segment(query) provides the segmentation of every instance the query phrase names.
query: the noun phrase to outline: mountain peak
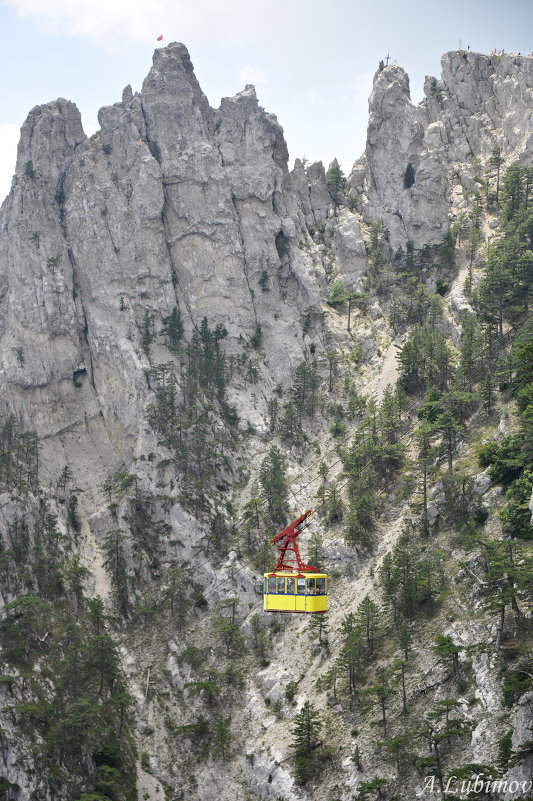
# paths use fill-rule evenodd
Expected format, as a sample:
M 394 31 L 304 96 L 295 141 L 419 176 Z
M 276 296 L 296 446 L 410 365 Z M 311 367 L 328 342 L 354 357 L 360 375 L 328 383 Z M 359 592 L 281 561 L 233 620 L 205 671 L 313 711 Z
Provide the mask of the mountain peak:
M 77 146 L 86 139 L 82 125 L 80 112 L 74 103 L 62 97 L 54 101 L 34 107 L 30 112 L 21 129 L 21 136 L 18 148 L 16 172 L 21 173 L 31 161 L 33 170 L 43 178 L 55 181 L 65 162 Z

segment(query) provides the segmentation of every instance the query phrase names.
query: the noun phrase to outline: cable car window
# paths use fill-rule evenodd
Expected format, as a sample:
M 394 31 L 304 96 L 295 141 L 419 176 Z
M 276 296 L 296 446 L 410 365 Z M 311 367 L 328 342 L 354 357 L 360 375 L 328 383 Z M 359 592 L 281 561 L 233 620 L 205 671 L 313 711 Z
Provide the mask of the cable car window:
M 269 577 L 268 581 L 269 585 L 268 590 L 269 593 L 275 593 L 276 591 L 276 578 L 274 577 Z
M 298 578 L 297 581 L 297 593 L 300 594 L 305 594 L 305 578 Z
M 294 594 L 294 577 L 290 577 L 288 578 L 287 579 L 287 594 Z
M 264 586 L 263 591 L 265 595 L 267 592 L 267 580 L 265 576 L 264 581 Z
M 279 578 L 278 576 L 277 583 L 277 593 L 280 594 L 284 594 L 285 592 L 285 578 Z
M 316 581 L 316 594 L 325 594 L 325 578 L 317 578 Z
M 315 593 L 315 578 L 308 578 L 307 581 L 307 595 L 314 595 Z

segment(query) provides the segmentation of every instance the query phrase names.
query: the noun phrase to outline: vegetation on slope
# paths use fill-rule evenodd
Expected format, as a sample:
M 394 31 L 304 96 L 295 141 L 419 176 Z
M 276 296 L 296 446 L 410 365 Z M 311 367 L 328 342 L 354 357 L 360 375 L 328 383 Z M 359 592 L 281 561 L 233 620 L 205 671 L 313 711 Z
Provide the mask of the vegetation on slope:
M 349 355 L 330 344 L 298 365 L 290 389 L 277 388 L 268 401 L 270 432 L 240 515 L 238 505 L 246 481 L 240 452 L 254 430 L 244 431 L 227 397 L 232 382 L 256 383 L 260 380 L 261 331 L 234 357 L 224 351 L 225 328 L 203 321 L 186 343 L 178 309 L 162 320 L 157 335 L 153 318 L 142 321 L 141 344 L 148 357 L 156 336 L 163 339 L 172 357 L 166 364 L 152 364 L 147 376 L 154 394 L 146 418 L 166 458 L 155 465 L 153 453 L 144 458 L 156 477 L 170 470 L 172 497 L 153 493 L 133 471 L 110 474 L 102 486 L 112 524 L 101 543 L 112 590 L 113 615 L 87 593 L 88 574 L 77 553 L 80 519 L 67 465 L 54 492 L 39 495 L 37 438 L 7 419 L 1 427 L 0 480 L 16 509 L 4 538 L 0 564 L 6 603 L 0 620 L 6 741 L 21 730 L 39 789 L 81 801 L 126 801 L 134 798 L 135 750 L 131 733 L 132 702 L 115 643 L 123 639 L 149 660 L 144 700 L 163 723 L 164 735 L 145 723 L 144 742 L 163 743 L 169 776 L 193 797 L 198 760 L 221 765 L 247 749 L 240 708 L 249 696 L 249 680 L 276 659 L 276 644 L 288 623 L 251 614 L 254 602 L 233 592 L 218 600 L 202 588 L 202 565 L 222 565 L 229 575 L 221 593 L 245 567 L 261 573 L 271 562 L 265 534 L 285 525 L 290 507 L 287 458 L 310 462 L 319 476 L 318 510 L 331 542 L 347 544 L 364 569 L 376 561 L 375 589 L 356 601 L 334 628 L 323 620 L 310 620 L 305 647 L 320 665 L 312 700 L 294 710 L 298 682 L 288 681 L 284 697 L 264 704 L 292 744 L 290 762 L 299 785 L 324 787 L 333 801 L 345 792 L 336 765 L 348 755 L 358 779 L 356 799 L 407 798 L 428 774 L 442 793 L 450 776 L 501 775 L 531 752 L 527 743 L 513 753 L 508 734 L 513 706 L 532 686 L 533 531 L 529 507 L 533 477 L 533 338 L 529 315 L 533 246 L 530 171 L 513 165 L 490 204 L 501 204 L 500 229 L 485 253 L 481 253 L 483 206 L 479 201 L 439 247 L 391 252 L 385 227 L 376 223 L 369 232 L 367 296 L 376 295 L 386 306 L 392 332 L 406 335 L 399 355 L 400 381 L 386 391 L 380 405 L 358 393 L 350 374 L 358 362 L 357 341 Z M 469 737 L 485 715 L 475 691 L 482 659 L 496 659 L 490 686 L 499 690 L 501 742 L 488 766 L 470 762 Z M 466 285 L 473 312 L 463 311 L 461 344 L 455 346 L 447 335 L 445 304 L 461 236 L 466 243 L 470 267 Z M 180 540 L 172 540 L 168 512 L 177 499 L 202 523 L 204 535 L 194 559 L 180 559 Z M 373 556 L 386 515 L 395 517 L 403 509 L 403 530 L 390 550 L 377 560 Z M 176 688 L 162 660 L 151 661 L 166 637 L 180 643 L 176 660 L 183 682 Z M 475 483 L 478 464 L 505 493 L 488 501 Z M 320 535 L 311 538 L 309 562 L 327 567 L 327 550 Z M 511 431 L 496 442 L 494 432 L 501 412 L 508 414 Z M 338 291 L 329 301 L 341 313 L 350 299 Z M 343 187 L 334 174 L 331 179 L 338 211 Z M 328 430 L 331 452 L 316 444 L 322 431 Z M 350 559 L 338 583 L 354 578 Z M 141 753 L 143 768 L 153 768 L 153 756 Z M 331 466 L 335 460 L 343 467 L 337 479 Z

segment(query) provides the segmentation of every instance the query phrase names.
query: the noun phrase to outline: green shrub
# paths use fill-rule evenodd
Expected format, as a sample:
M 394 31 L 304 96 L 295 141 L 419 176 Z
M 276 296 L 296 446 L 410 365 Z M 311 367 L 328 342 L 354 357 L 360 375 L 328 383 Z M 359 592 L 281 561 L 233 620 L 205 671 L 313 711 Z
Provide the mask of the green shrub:
M 28 160 L 25 164 L 24 168 L 26 176 L 30 178 L 31 180 L 35 180 L 36 178 L 36 173 L 31 160 Z
M 344 303 L 348 300 L 348 293 L 341 280 L 335 280 L 329 287 L 327 301 L 328 305 L 336 308 Z
M 265 269 L 263 269 L 259 280 L 259 284 L 263 292 L 265 292 L 269 291 L 269 280 L 268 271 Z
M 280 259 L 283 259 L 288 252 L 289 248 L 289 244 L 287 239 L 281 230 L 277 235 L 275 239 L 275 243 L 277 252 Z
M 409 162 L 404 173 L 403 185 L 405 189 L 409 189 L 414 185 L 415 181 L 415 171 L 413 165 Z
M 522 444 L 519 438 L 515 436 L 508 436 L 499 444 L 495 442 L 490 442 L 482 446 L 478 453 L 478 461 L 481 467 L 485 467 L 490 466 L 489 473 L 493 480 L 506 486 L 510 484 L 519 477 L 523 470 L 525 465 L 522 450 Z
M 485 523 L 489 516 L 489 512 L 487 508 L 481 506 L 475 509 L 472 516 L 475 522 L 481 525 Z
M 250 344 L 253 349 L 259 350 L 262 344 L 262 330 L 260 325 L 258 324 L 256 327 L 254 334 L 250 338 Z
M 449 283 L 439 278 L 436 283 L 436 293 L 442 296 L 446 295 L 450 288 Z

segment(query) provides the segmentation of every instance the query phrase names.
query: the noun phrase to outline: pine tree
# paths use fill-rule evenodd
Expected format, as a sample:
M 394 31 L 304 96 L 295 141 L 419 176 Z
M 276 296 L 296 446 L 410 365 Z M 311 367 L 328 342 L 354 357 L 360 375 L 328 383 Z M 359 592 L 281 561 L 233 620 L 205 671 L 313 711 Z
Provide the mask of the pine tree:
M 320 498 L 321 502 L 319 509 L 322 516 L 324 516 L 331 525 L 335 525 L 343 521 L 344 515 L 344 502 L 343 502 L 340 489 L 335 482 L 329 485 L 322 485 L 317 492 L 317 498 Z
M 518 602 L 522 595 L 531 597 L 531 576 L 527 577 L 531 567 L 533 556 L 533 551 L 520 543 L 509 541 L 488 541 L 483 543 L 482 562 L 484 569 L 483 582 L 479 580 L 483 599 L 483 606 L 488 613 L 497 615 L 499 619 L 496 645 L 498 649 L 504 632 L 506 616 L 506 609 L 509 605 L 514 611 L 517 620 L 521 614 Z
M 437 655 L 445 657 L 450 657 L 454 676 L 457 676 L 459 672 L 459 654 L 462 649 L 461 646 L 455 644 L 451 636 L 447 635 L 437 635 L 434 640 L 435 645 L 431 648 Z
M 363 630 L 367 644 L 368 650 L 370 657 L 374 652 L 375 641 L 378 631 L 378 626 L 381 614 L 379 608 L 375 602 L 367 595 L 359 605 L 357 609 L 357 616 Z
M 150 354 L 150 346 L 154 338 L 154 324 L 155 316 L 147 310 L 145 310 L 141 325 L 141 347 L 148 358 Z
M 292 392 L 293 400 L 298 412 L 299 424 L 301 425 L 303 415 L 307 414 L 311 419 L 314 415 L 316 406 L 316 395 L 318 387 L 318 373 L 316 359 L 311 362 L 303 362 L 298 365 L 295 371 L 295 377 Z
M 262 491 L 262 498 L 265 502 L 268 515 L 273 526 L 281 529 L 286 523 L 289 510 L 286 474 L 287 460 L 275 444 L 270 449 L 261 466 L 259 479 Z
M 303 785 L 316 775 L 319 765 L 319 757 L 317 750 L 322 744 L 319 740 L 319 736 L 322 725 L 319 712 L 313 709 L 309 701 L 306 701 L 295 719 L 295 724 L 292 730 L 293 739 L 292 746 L 295 750 L 296 773 L 298 784 Z
M 410 163 L 408 163 L 404 175 L 403 183 L 404 189 L 409 189 L 414 185 L 415 181 L 415 171 L 413 165 Z
M 184 330 L 180 310 L 176 307 L 174 307 L 170 315 L 162 318 L 162 327 L 160 334 L 165 338 L 165 342 L 170 351 L 177 352 Z
M 38 646 L 50 623 L 52 612 L 50 605 L 39 598 L 29 595 L 25 595 L 3 606 L 0 624 L 0 635 L 5 657 L 8 661 L 27 660 L 32 649 Z
M 367 801 L 371 796 L 373 800 L 377 798 L 381 799 L 385 797 L 381 790 L 386 788 L 388 783 L 384 778 L 376 777 L 368 781 L 360 782 L 357 786 L 358 792 L 355 801 Z
M 289 402 L 284 405 L 283 415 L 279 421 L 279 430 L 282 437 L 297 446 L 303 439 L 304 435 L 301 426 L 301 410 L 293 402 Z
M 358 686 L 363 677 L 368 653 L 365 644 L 363 630 L 354 613 L 350 613 L 342 620 L 341 629 L 344 639 L 343 645 L 338 660 L 340 673 L 344 678 L 350 701 L 350 708 L 353 708 L 355 702 L 358 698 Z
M 382 668 L 378 670 L 377 676 L 373 683 L 365 690 L 365 694 L 369 697 L 374 704 L 378 706 L 381 712 L 381 721 L 383 732 L 383 736 L 386 740 L 388 736 L 387 725 L 387 713 L 390 701 L 396 692 L 395 669 L 395 665 L 388 668 Z
M 190 570 L 184 566 L 180 566 L 171 569 L 166 576 L 163 593 L 164 602 L 168 603 L 172 619 L 178 630 L 182 629 L 185 624 L 190 610 L 191 602 L 189 592 L 191 584 Z
M 214 756 L 224 759 L 228 759 L 231 751 L 231 744 L 232 740 L 231 731 L 231 716 L 225 717 L 221 716 L 216 718 L 214 725 L 212 747 Z
M 490 372 L 488 372 L 483 379 L 480 391 L 480 395 L 482 400 L 483 406 L 490 418 L 493 414 L 496 394 L 494 383 L 494 380 Z
M 334 350 L 329 350 L 331 351 L 326 351 L 325 356 L 327 362 L 329 374 L 328 389 L 329 393 L 331 394 L 333 390 L 334 377 L 335 377 L 337 373 L 338 361 L 338 352 Z
M 448 473 L 450 476 L 453 472 L 453 454 L 458 433 L 463 429 L 450 409 L 445 409 L 436 419 L 433 425 L 434 431 L 440 433 L 442 436 L 447 458 Z
M 333 201 L 335 213 L 336 214 L 338 206 L 341 204 L 343 195 L 346 185 L 346 178 L 336 158 L 335 158 L 330 165 L 326 173 L 326 185 Z
M 328 646 L 328 630 L 329 626 L 327 616 L 322 614 L 311 615 L 311 620 L 309 626 L 310 635 L 318 639 L 318 644 L 327 648 Z
M 65 563 L 64 570 L 65 582 L 68 590 L 72 593 L 74 600 L 74 612 L 77 617 L 82 607 L 84 598 L 84 582 L 90 577 L 91 573 L 80 561 L 77 555 L 70 562 Z
M 129 609 L 127 566 L 124 545 L 125 539 L 125 535 L 123 531 L 119 529 L 115 529 L 107 532 L 103 542 L 104 562 L 104 566 L 109 571 L 113 585 L 116 602 L 120 611 L 123 616 L 127 616 Z
M 321 572 L 323 568 L 323 563 L 325 555 L 324 550 L 324 543 L 323 538 L 320 532 L 315 531 L 310 536 L 307 554 L 307 562 Z M 322 617 L 322 615 L 318 615 L 318 617 Z
M 503 181 L 503 212 L 504 220 L 510 220 L 519 212 L 528 207 L 530 193 L 533 182 L 531 179 L 533 172 L 531 168 L 524 167 L 517 164 L 512 164 L 506 172 Z
M 222 615 L 213 619 L 212 623 L 215 631 L 218 635 L 229 659 L 240 655 L 244 646 L 244 638 L 237 623 L 236 610 L 239 602 L 237 598 L 229 598 L 219 604 L 220 611 L 229 610 L 229 615 Z
M 400 734 L 381 742 L 378 745 L 385 747 L 389 753 L 393 755 L 397 772 L 400 776 L 408 750 L 408 748 L 411 744 L 414 737 L 410 734 Z

